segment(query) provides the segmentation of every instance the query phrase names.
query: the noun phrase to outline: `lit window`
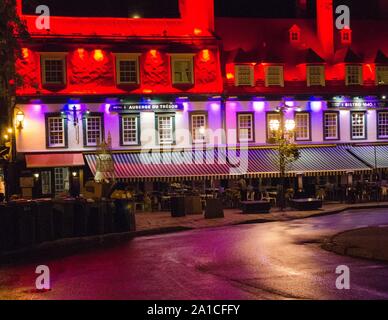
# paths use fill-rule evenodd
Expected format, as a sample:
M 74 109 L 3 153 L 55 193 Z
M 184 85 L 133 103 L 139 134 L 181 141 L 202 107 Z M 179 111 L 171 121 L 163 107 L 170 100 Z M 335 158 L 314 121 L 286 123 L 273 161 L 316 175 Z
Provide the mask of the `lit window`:
M 235 75 L 236 86 L 253 86 L 254 84 L 254 67 L 251 65 L 236 65 L 235 68 Z
M 66 85 L 66 71 L 65 54 L 49 54 L 47 55 L 42 55 L 41 63 L 42 69 L 42 80 L 43 84 L 52 85 Z
M 352 123 L 351 130 L 351 138 L 355 140 L 360 139 L 366 139 L 366 113 L 364 112 L 352 112 L 351 115 L 351 125 Z
M 116 74 L 118 84 L 139 84 L 139 74 L 138 55 L 134 54 L 117 54 L 116 62 L 116 66 L 117 76 Z
M 347 65 L 346 68 L 346 85 L 362 85 L 362 66 L 358 65 Z
M 98 114 L 88 114 L 84 119 L 84 142 L 85 146 L 98 146 L 103 140 L 103 119 L 102 115 Z
M 272 86 L 279 86 L 284 87 L 284 83 L 283 66 L 266 66 L 265 69 L 265 82 L 267 87 Z
M 192 143 L 205 143 L 206 141 L 207 120 L 207 118 L 206 114 L 192 114 L 191 117 Z
M 172 79 L 174 84 L 192 84 L 194 83 L 193 76 L 193 56 L 191 55 L 173 55 L 172 58 L 172 75 L 173 79 Z
M 310 134 L 310 114 L 306 112 L 300 112 L 295 114 L 295 140 L 300 141 L 307 141 L 311 139 Z
M 325 67 L 321 65 L 320 66 L 316 65 L 309 65 L 311 66 L 307 66 L 307 86 L 325 86 Z
M 327 112 L 325 113 L 324 114 L 324 139 L 327 140 L 338 140 L 339 138 L 339 120 L 338 113 L 332 112 Z
M 378 138 L 381 139 L 387 139 L 388 137 L 388 112 L 378 112 Z
M 281 117 L 279 113 L 267 113 L 267 125 L 266 123 L 267 129 L 267 136 L 268 140 L 274 139 L 276 137 L 276 133 L 272 131 L 270 125 L 272 121 L 278 121 L 280 124 L 281 118 Z
M 241 142 L 253 142 L 254 140 L 254 129 L 253 114 L 251 113 L 241 113 L 239 114 L 238 115 L 238 141 Z
M 388 85 L 388 66 L 376 66 L 376 79 L 377 85 Z
M 158 140 L 160 145 L 167 144 L 173 144 L 175 141 L 175 116 L 171 115 L 157 115 L 157 120 L 156 125 L 157 123 Z
M 46 120 L 47 142 L 47 147 L 52 148 L 57 148 L 66 147 L 66 123 L 64 118 L 59 114 L 54 114 L 56 115 L 46 115 Z
M 121 134 L 122 144 L 125 145 L 139 145 L 140 140 L 139 133 L 139 125 L 140 119 L 139 115 L 123 115 L 121 118 L 121 129 L 122 127 Z

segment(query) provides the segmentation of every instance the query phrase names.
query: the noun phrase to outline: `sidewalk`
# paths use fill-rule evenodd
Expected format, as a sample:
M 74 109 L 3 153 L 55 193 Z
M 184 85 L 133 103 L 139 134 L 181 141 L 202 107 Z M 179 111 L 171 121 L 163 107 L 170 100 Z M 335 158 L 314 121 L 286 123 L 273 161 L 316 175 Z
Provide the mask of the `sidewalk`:
M 324 215 L 333 214 L 352 209 L 369 208 L 388 207 L 388 202 L 382 202 L 378 203 L 374 203 L 354 204 L 354 205 L 339 203 L 326 203 L 322 209 L 313 211 L 287 211 L 281 212 L 277 210 L 273 210 L 270 214 L 256 214 L 246 215 L 242 214 L 240 210 L 236 209 L 225 210 L 225 218 L 217 219 L 205 219 L 203 215 L 193 215 L 177 218 L 172 218 L 170 212 L 151 212 L 153 213 L 140 212 L 136 213 L 136 227 L 138 232 L 143 233 L 147 233 L 160 230 L 173 228 L 191 229 L 210 228 L 251 223 L 258 223 L 280 221 L 286 221 Z
M 386 246 L 388 242 L 388 226 L 382 226 L 380 227 L 371 227 L 347 231 L 336 235 L 322 245 L 323 249 L 342 255 L 345 255 L 358 258 L 378 260 L 388 262 L 388 252 Z

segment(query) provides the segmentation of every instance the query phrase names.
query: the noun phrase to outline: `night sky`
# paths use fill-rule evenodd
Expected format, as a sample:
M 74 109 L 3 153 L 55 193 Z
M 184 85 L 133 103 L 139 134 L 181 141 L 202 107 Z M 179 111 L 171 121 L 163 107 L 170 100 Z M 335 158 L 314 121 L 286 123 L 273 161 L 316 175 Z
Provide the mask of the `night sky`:
M 34 13 L 36 5 L 45 4 L 50 7 L 52 15 L 73 16 L 104 16 L 125 17 L 136 14 L 141 16 L 150 18 L 159 17 L 173 18 L 179 16 L 178 0 L 75 0 L 68 0 L 64 1 L 52 0 L 23 0 L 25 13 Z M 271 18 L 292 18 L 296 16 L 295 4 L 296 0 L 272 0 L 268 1 L 262 0 L 215 0 L 215 10 L 216 16 L 258 17 Z M 350 6 L 353 17 L 362 18 L 377 18 L 379 13 L 377 2 L 384 2 L 388 7 L 388 0 L 367 0 L 368 6 L 365 5 L 365 0 L 335 0 L 336 5 L 342 4 L 346 4 Z M 308 0 L 308 16 L 314 16 L 315 11 L 314 0 Z

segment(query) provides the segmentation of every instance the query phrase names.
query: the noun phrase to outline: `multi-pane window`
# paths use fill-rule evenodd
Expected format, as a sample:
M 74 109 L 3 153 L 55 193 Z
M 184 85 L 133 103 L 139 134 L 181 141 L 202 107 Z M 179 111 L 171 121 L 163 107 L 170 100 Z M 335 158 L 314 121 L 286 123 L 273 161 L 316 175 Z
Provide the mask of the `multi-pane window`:
M 159 144 L 173 144 L 175 140 L 174 136 L 175 134 L 174 129 L 174 125 L 175 117 L 171 115 L 158 115 L 157 118 L 157 127 Z
M 338 113 L 334 112 L 327 112 L 325 113 L 324 114 L 324 139 L 327 140 L 338 140 L 339 138 L 339 118 Z
M 388 138 L 388 112 L 384 111 L 384 112 L 382 111 L 377 113 L 378 117 L 377 123 L 378 125 L 378 129 L 377 127 L 378 133 L 378 138 L 383 139 L 384 139 Z
M 65 59 L 64 56 L 50 56 L 44 57 L 43 55 L 42 60 L 42 80 L 43 84 L 64 85 L 66 82 Z
M 249 113 L 241 113 L 239 114 L 238 115 L 238 141 L 241 142 L 250 142 L 254 141 L 254 131 L 253 114 Z
M 310 114 L 308 113 L 304 113 L 300 112 L 302 113 L 296 113 L 295 116 L 295 140 L 300 141 L 305 141 L 310 140 Z
M 376 66 L 376 81 L 378 85 L 388 85 L 388 66 Z
M 270 86 L 284 86 L 283 66 L 266 66 L 265 69 L 265 83 L 267 87 Z
M 69 178 L 69 169 L 67 168 L 55 168 L 54 171 L 54 182 L 55 194 L 60 194 L 60 193 L 69 191 L 70 187 Z
M 351 138 L 356 140 L 359 139 L 366 139 L 366 113 L 364 112 L 352 112 L 351 115 Z
M 236 65 L 235 67 L 235 71 L 236 77 L 235 75 L 236 86 L 253 86 L 254 84 L 254 67 L 251 65 Z
M 290 35 L 290 39 L 292 42 L 296 42 L 299 41 L 300 33 L 298 32 L 291 32 Z
M 352 40 L 352 30 L 347 27 L 345 27 L 345 28 L 341 30 L 341 40 L 342 44 L 351 44 Z
M 138 145 L 139 143 L 139 116 L 137 115 L 124 115 L 121 117 L 122 139 L 122 144 L 125 145 Z
M 267 113 L 267 135 L 268 139 L 272 139 L 276 137 L 276 133 L 271 130 L 271 122 L 274 121 L 278 121 L 280 125 L 281 117 L 282 116 L 278 113 Z
M 325 86 L 325 69 L 323 65 L 310 65 L 312 66 L 307 66 L 307 85 L 310 86 Z
M 139 75 L 138 54 L 117 54 L 116 61 L 116 75 L 118 84 L 135 84 L 139 83 Z
M 137 83 L 137 65 L 136 61 L 132 60 L 120 60 L 119 63 L 119 82 L 122 83 Z
M 103 131 L 102 116 L 100 115 L 95 115 L 91 114 L 87 116 L 86 115 L 84 124 L 85 126 L 84 135 L 85 133 L 85 146 L 96 146 L 102 142 L 103 138 Z
M 66 145 L 65 119 L 60 115 L 54 115 L 52 116 L 47 116 L 46 120 L 47 139 L 47 147 L 57 148 L 58 147 L 65 147 Z
M 189 55 L 175 55 L 173 56 L 172 57 L 172 78 L 174 84 L 193 84 L 193 56 Z
M 207 120 L 207 118 L 206 114 L 192 114 L 191 117 L 192 143 L 205 143 L 206 141 Z
M 362 66 L 358 65 L 347 65 L 346 68 L 346 85 L 362 85 Z

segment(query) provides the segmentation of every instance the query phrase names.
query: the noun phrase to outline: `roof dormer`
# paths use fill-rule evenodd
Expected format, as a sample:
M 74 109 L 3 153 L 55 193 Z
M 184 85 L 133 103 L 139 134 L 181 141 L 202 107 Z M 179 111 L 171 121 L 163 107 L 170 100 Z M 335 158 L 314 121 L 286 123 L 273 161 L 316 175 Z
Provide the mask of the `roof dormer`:
M 301 30 L 299 26 L 295 24 L 289 29 L 289 35 L 290 43 L 295 44 L 295 43 L 299 43 L 301 39 Z
M 345 26 L 340 32 L 341 39 L 341 43 L 344 45 L 350 45 L 352 42 L 352 30 L 347 26 Z

